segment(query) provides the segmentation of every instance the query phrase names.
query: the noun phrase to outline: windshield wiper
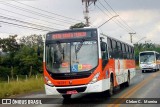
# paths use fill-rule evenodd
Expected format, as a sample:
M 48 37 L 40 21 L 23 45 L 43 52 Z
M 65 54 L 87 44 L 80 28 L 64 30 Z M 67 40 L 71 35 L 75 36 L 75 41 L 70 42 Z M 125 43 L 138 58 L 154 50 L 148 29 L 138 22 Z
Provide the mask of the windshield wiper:
M 83 44 L 84 40 L 83 38 L 81 42 L 79 43 L 81 44 L 78 44 L 77 49 L 75 44 L 75 49 L 76 61 L 78 59 L 77 56 L 77 55 L 81 48 Z
M 77 54 L 80 50 L 83 44 L 84 40 L 84 38 L 80 43 L 80 45 L 79 43 L 76 49 L 75 47 L 75 53 Z
M 59 41 L 57 41 L 58 48 L 63 57 L 64 60 L 64 47 L 62 50 L 62 47 Z

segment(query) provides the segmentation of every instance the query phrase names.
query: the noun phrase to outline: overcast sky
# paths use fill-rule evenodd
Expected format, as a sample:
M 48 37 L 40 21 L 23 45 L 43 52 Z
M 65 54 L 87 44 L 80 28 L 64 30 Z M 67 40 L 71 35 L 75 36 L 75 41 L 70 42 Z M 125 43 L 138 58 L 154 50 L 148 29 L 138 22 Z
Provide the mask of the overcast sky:
M 84 4 L 82 4 L 82 0 L 25 0 L 15 0 L 19 2 L 17 2 L 10 0 L 0 0 L 0 37 L 6 37 L 9 35 L 18 34 L 20 38 L 25 35 L 36 34 L 45 34 L 49 31 L 44 31 L 36 30 L 20 27 L 18 27 L 8 24 L 9 23 L 32 27 L 37 28 L 43 30 L 47 30 L 51 31 L 57 29 L 57 30 L 62 29 L 68 29 L 70 25 L 81 22 L 85 22 L 83 13 L 84 9 Z M 140 40 L 141 38 L 146 37 L 146 38 L 139 42 L 149 41 L 150 40 L 155 43 L 160 43 L 159 37 L 160 31 L 160 0 L 97 0 L 95 7 L 93 4 L 89 7 L 89 11 L 90 21 L 91 25 L 97 27 L 99 26 L 110 18 L 118 14 L 119 16 L 114 18 L 101 27 L 101 31 L 107 35 L 129 42 L 130 41 L 130 37 L 128 33 L 132 32 L 136 32 L 137 34 L 133 36 L 133 41 L 134 43 Z M 42 11 L 38 10 L 31 7 L 35 7 L 53 13 L 49 13 Z M 27 23 L 21 23 L 18 21 L 22 21 L 32 23 L 32 25 Z M 34 24 L 40 25 L 44 28 L 33 25 Z M 111 5 L 112 9 L 108 6 Z M 25 6 L 24 4 L 28 5 L 30 6 Z M 60 15 L 64 16 L 66 17 L 61 17 Z M 11 19 L 7 19 L 5 18 L 13 18 Z M 12 19 L 17 19 L 15 20 Z

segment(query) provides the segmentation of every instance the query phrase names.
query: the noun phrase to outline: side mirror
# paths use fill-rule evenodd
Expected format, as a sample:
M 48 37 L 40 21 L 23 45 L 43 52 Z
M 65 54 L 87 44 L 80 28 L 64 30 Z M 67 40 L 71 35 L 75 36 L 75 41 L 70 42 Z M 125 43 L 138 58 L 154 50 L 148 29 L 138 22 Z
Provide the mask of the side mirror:
M 37 52 L 37 56 L 40 57 L 40 47 L 38 45 Z
M 106 43 L 105 42 L 101 42 L 101 51 L 106 51 Z

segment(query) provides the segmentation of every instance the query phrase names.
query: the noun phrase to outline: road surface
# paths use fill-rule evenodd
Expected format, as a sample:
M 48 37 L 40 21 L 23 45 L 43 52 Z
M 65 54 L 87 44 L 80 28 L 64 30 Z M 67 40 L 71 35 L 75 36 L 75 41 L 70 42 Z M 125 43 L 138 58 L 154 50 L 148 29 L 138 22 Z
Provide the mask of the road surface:
M 46 99 L 45 103 L 49 103 L 48 104 L 38 105 L 0 105 L 0 107 L 82 107 L 80 106 L 87 107 L 124 107 L 122 106 L 129 107 L 160 107 L 160 104 L 139 104 L 141 103 L 145 100 L 141 99 L 133 99 L 134 98 L 159 98 L 160 100 L 160 71 L 147 73 L 141 73 L 140 69 L 139 71 L 138 69 L 136 75 L 131 81 L 131 83 L 129 87 L 124 87 L 122 88 L 118 87 L 115 89 L 115 93 L 111 98 L 113 99 L 111 99 L 104 93 L 87 94 L 83 94 L 75 95 L 72 96 L 73 100 L 68 101 L 64 101 L 61 96 L 46 96 L 44 92 L 33 93 L 28 95 L 20 96 L 17 97 L 20 98 L 55 98 L 53 99 Z M 137 102 L 140 100 L 139 103 L 135 104 L 131 104 L 132 103 Z M 127 102 L 131 103 L 130 104 L 123 104 L 121 103 L 126 103 Z M 132 99 L 128 100 L 128 99 L 125 98 L 132 98 Z M 116 104 L 116 103 L 120 103 L 119 102 L 122 104 Z M 112 104 L 108 104 L 111 102 L 112 102 Z M 149 99 L 152 100 L 154 99 Z

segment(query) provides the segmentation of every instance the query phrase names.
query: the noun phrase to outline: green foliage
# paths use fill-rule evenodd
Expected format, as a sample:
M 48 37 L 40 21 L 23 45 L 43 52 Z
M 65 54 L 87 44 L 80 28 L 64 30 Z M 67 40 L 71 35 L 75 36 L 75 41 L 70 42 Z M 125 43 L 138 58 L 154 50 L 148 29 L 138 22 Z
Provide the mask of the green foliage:
M 85 24 L 81 22 L 82 23 L 78 23 L 72 26 L 70 26 L 70 29 L 77 28 L 81 28 L 86 27 L 86 24 Z
M 1 55 L 0 53 L 0 77 L 7 77 L 7 75 L 13 76 L 18 75 L 28 75 L 30 76 L 35 74 L 42 73 L 42 58 L 43 48 L 42 37 L 39 37 L 42 35 L 32 35 L 28 37 L 25 37 L 26 38 L 33 38 L 23 41 L 24 37 L 23 36 L 20 40 L 21 40 L 19 44 L 18 43 L 16 40 L 17 35 L 14 36 L 10 36 L 9 38 L 1 39 L 0 40 L 0 48 L 1 48 L 4 55 Z M 37 50 L 39 46 L 40 54 L 40 56 L 37 55 Z
M 16 52 L 20 47 L 17 42 L 16 39 L 17 35 L 11 36 L 10 34 L 9 38 L 1 39 L 0 40 L 0 48 L 1 48 L 3 52 Z
M 0 87 L 0 98 L 2 98 L 9 97 L 9 96 L 18 94 L 23 93 L 34 91 L 38 90 L 42 90 L 44 86 L 43 87 L 44 82 L 42 78 L 40 78 L 36 79 L 32 77 L 33 78 L 28 79 L 30 80 L 17 81 L 19 82 L 15 81 L 11 81 L 10 83 L 4 82 L 2 83 L 1 81 L 0 85 L 1 89 Z
M 34 35 L 27 36 L 23 36 L 23 37 L 19 39 L 21 40 L 19 40 L 21 45 L 30 46 L 28 47 L 39 46 L 43 46 L 43 42 L 42 37 L 44 35 L 39 35 L 34 34 Z
M 7 80 L 7 75 L 11 76 L 10 75 L 10 73 L 11 69 L 9 68 L 8 68 L 1 66 L 0 69 L 0 75 L 1 79 L 6 80 Z
M 39 58 L 37 55 L 37 50 L 36 52 L 37 47 L 33 47 L 31 48 L 27 46 L 23 46 L 20 50 L 15 56 L 14 58 L 15 60 L 19 65 L 19 72 L 17 73 L 25 75 L 29 75 L 30 68 L 32 65 L 32 74 L 37 74 L 40 70 L 42 67 L 42 57 L 40 61 Z

